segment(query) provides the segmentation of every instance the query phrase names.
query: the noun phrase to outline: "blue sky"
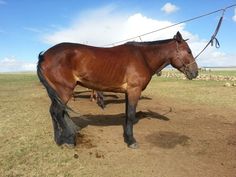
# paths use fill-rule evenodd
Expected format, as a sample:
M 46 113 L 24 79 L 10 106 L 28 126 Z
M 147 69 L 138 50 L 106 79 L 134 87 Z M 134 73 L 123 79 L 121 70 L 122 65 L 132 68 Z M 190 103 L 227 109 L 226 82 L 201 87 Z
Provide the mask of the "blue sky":
M 227 1 L 213 0 L 183 1 L 178 0 L 174 1 L 154 0 L 145 1 L 135 0 L 126 1 L 122 0 L 113 1 L 103 0 L 96 1 L 62 0 L 43 0 L 39 1 L 25 0 L 0 0 L 0 72 L 31 70 L 35 70 L 38 53 L 60 42 L 75 42 L 101 46 L 138 35 L 191 18 L 196 16 L 222 8 L 236 3 L 232 0 Z M 236 38 L 236 7 L 226 10 L 225 17 L 222 26 L 218 35 L 218 39 L 221 45 L 221 49 L 210 48 L 200 57 L 198 63 L 202 66 L 236 66 L 236 52 L 235 48 Z M 155 40 L 173 37 L 177 30 L 180 30 L 185 38 L 190 38 L 190 46 L 195 54 L 200 50 L 211 36 L 216 26 L 221 13 L 217 13 L 210 16 L 175 27 L 171 29 L 159 32 L 143 37 L 142 40 Z

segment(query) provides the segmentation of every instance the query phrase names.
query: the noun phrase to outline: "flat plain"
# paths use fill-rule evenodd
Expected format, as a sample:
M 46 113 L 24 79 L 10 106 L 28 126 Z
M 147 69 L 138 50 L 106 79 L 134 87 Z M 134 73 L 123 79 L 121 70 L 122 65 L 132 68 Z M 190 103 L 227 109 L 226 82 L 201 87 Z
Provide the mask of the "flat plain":
M 140 99 L 137 110 L 138 123 L 134 127 L 134 134 L 140 145 L 139 149 L 133 150 L 128 148 L 123 140 L 123 128 L 125 103 L 123 94 L 105 93 L 106 108 L 103 110 L 98 107 L 95 102 L 90 102 L 89 97 L 90 91 L 81 87 L 76 87 L 75 98 L 70 100 L 69 106 L 81 114 L 70 113 L 74 122 L 82 127 L 77 139 L 78 145 L 73 149 L 59 147 L 54 143 L 51 119 L 49 112 L 50 101 L 44 88 L 39 82 L 35 73 L 0 74 L 0 176 L 7 177 L 37 177 L 46 176 L 83 177 L 178 177 L 236 177 L 236 87 L 224 87 L 225 81 L 203 80 L 183 80 L 179 78 L 154 77 L 149 85 L 143 93 Z M 224 75 L 236 76 L 236 71 L 221 71 L 209 73 L 215 75 Z

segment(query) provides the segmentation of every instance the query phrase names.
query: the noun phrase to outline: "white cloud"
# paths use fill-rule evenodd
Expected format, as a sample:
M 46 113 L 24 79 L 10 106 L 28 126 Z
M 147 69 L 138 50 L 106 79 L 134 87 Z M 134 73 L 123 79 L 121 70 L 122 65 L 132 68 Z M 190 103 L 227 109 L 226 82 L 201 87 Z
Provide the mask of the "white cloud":
M 121 14 L 114 13 L 114 9 L 110 8 L 103 8 L 96 10 L 87 12 L 82 15 L 74 20 L 71 25 L 62 29 L 58 30 L 51 34 L 47 34 L 43 37 L 44 43 L 54 44 L 67 41 L 68 42 L 85 43 L 90 45 L 101 46 L 126 39 L 136 36 L 161 28 L 174 24 L 173 22 L 154 19 L 145 16 L 140 13 L 136 13 L 131 15 Z M 144 41 L 149 41 L 165 39 L 171 38 L 175 35 L 177 31 L 180 31 L 184 38 L 189 38 L 190 40 L 188 42 L 193 52 L 194 56 L 200 52 L 208 41 L 204 39 L 202 39 L 197 35 L 190 32 L 185 29 L 185 23 L 177 26 L 163 30 L 158 32 L 143 36 L 142 39 Z M 201 54 L 197 62 L 198 62 L 200 66 L 236 66 L 236 54 L 228 54 L 209 46 L 206 51 Z M 138 41 L 141 40 L 138 37 L 135 39 L 131 39 Z
M 234 10 L 234 16 L 232 17 L 233 21 L 235 21 L 236 23 L 236 7 Z
M 86 17 L 81 17 L 73 22 L 69 27 L 56 31 L 54 33 L 43 36 L 43 41 L 50 44 L 55 44 L 66 41 L 73 42 L 82 43 L 91 45 L 102 46 L 125 39 L 137 36 L 141 34 L 149 32 L 158 28 L 162 28 L 173 24 L 172 22 L 166 21 L 161 21 L 149 18 L 138 13 L 131 15 L 124 15 L 120 14 L 118 15 L 114 13 L 109 9 L 102 9 L 105 11 L 98 10 L 97 13 L 93 12 L 90 14 L 86 14 Z M 184 24 L 171 28 L 164 31 L 142 37 L 142 40 L 152 40 L 163 39 L 173 37 L 176 32 L 184 29 Z M 139 41 L 139 38 L 135 39 Z
M 170 14 L 175 12 L 180 9 L 177 7 L 177 6 L 173 4 L 168 2 L 169 3 L 167 3 L 160 9 L 163 11 L 167 14 Z
M 20 60 L 18 60 L 13 57 L 7 57 L 1 60 L 0 61 L 0 72 L 10 72 L 15 71 L 13 72 L 18 71 L 32 71 L 36 70 L 36 65 L 35 63 L 31 63 Z
M 121 31 L 124 27 L 124 23 L 126 16 L 121 15 L 112 13 L 113 6 L 106 6 L 106 7 L 85 12 L 79 17 L 74 20 L 71 25 L 67 28 L 61 29 L 57 31 L 52 34 L 44 35 L 43 39 L 46 43 L 53 44 L 54 44 L 65 41 L 83 43 L 95 45 L 102 45 L 112 40 L 116 41 L 120 39 L 120 36 L 116 36 L 116 32 Z M 117 34 L 120 35 L 120 32 Z
M 123 39 L 126 38 L 133 36 L 137 36 L 157 29 L 166 27 L 167 26 L 173 25 L 173 23 L 169 21 L 162 21 L 149 18 L 139 13 L 132 15 L 124 22 L 124 31 L 125 37 L 124 35 Z M 178 31 L 182 31 L 184 28 L 184 24 L 180 25 L 175 27 L 176 28 L 171 28 L 161 31 L 160 31 L 157 33 L 153 33 L 142 37 L 142 40 L 157 40 L 169 38 L 173 37 L 176 33 Z

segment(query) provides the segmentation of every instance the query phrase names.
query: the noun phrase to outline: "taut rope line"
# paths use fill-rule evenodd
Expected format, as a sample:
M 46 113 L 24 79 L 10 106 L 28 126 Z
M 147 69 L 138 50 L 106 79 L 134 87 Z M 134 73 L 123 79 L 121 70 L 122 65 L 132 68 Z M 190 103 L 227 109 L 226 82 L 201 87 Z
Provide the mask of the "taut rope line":
M 199 53 L 195 58 L 195 61 L 198 58 L 209 45 L 210 43 L 213 47 L 214 41 L 215 43 L 216 48 L 219 48 L 220 46 L 219 42 L 216 37 L 217 34 L 219 30 L 222 23 L 224 14 L 227 9 L 234 7 L 236 7 L 236 4 L 234 4 L 229 6 L 228 6 L 224 8 L 213 11 L 205 14 L 188 19 L 174 24 L 172 25 L 157 29 L 140 35 L 123 40 L 115 42 L 105 45 L 104 46 L 104 47 L 109 46 L 113 46 L 117 44 L 126 42 L 138 38 L 142 41 L 141 37 L 154 33 L 160 31 L 173 27 L 179 25 L 183 23 L 189 22 L 207 16 L 220 12 L 222 12 L 222 15 L 219 21 L 215 31 L 210 40 L 207 44 Z

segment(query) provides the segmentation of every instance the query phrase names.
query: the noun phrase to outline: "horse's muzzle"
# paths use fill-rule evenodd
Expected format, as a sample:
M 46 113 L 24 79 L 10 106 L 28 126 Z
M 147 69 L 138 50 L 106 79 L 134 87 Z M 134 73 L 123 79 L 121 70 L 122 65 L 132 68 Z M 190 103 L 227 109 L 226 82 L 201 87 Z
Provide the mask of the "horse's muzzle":
M 190 80 L 194 79 L 195 78 L 198 76 L 198 71 L 188 71 L 185 73 L 187 78 Z

